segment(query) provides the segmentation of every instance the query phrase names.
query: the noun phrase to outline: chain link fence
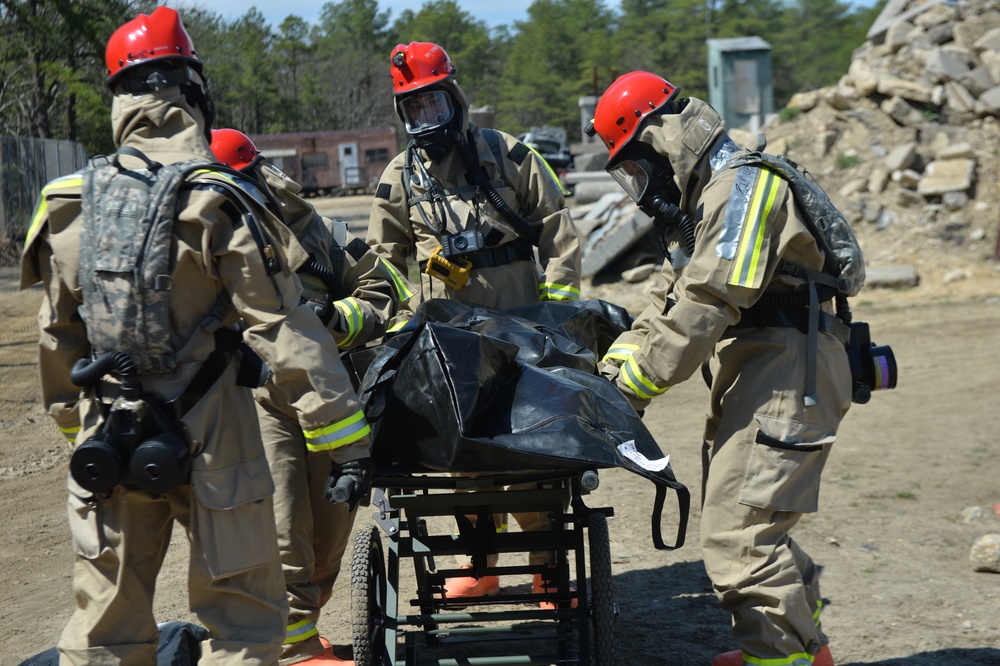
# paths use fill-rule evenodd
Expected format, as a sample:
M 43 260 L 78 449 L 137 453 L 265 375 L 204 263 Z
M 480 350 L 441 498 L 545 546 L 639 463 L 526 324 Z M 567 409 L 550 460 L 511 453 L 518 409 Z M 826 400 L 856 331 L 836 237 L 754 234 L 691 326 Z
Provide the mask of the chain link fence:
M 21 241 L 27 231 L 40 193 L 45 184 L 54 178 L 74 172 L 85 166 L 88 156 L 83 145 L 72 141 L 0 135 L 0 239 Z

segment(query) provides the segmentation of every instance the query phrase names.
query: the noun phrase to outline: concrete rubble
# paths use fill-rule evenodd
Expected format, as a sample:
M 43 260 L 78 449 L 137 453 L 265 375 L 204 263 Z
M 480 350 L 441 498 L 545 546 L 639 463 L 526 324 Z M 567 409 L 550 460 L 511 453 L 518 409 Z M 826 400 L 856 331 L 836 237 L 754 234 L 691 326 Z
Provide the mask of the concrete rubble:
M 891 0 L 868 32 L 868 41 L 855 50 L 848 70 L 834 86 L 795 94 L 783 112 L 769 119 L 763 129 L 770 152 L 782 152 L 808 168 L 850 221 L 864 249 L 870 274 L 881 267 L 909 286 L 919 283 L 919 269 L 931 259 L 947 262 L 949 270 L 969 269 L 1000 253 L 997 230 L 1000 207 L 1000 159 L 1000 1 Z M 569 201 L 585 239 L 584 272 L 588 275 L 638 266 L 658 254 L 651 220 L 641 213 L 602 170 L 607 158 L 590 147 L 576 161 L 577 171 L 566 175 L 575 192 Z M 729 133 L 741 145 L 754 147 L 757 137 L 737 127 Z

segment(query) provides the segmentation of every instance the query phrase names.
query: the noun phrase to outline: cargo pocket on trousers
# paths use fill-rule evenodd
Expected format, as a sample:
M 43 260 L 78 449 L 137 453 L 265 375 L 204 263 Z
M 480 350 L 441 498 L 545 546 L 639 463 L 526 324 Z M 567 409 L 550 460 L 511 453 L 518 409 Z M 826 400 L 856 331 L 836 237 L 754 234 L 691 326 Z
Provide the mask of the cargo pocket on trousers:
M 120 543 L 119 518 L 117 498 L 117 490 L 109 498 L 96 500 L 92 493 L 79 486 L 72 477 L 68 475 L 68 489 L 67 510 L 73 550 L 75 554 L 89 560 L 97 559 L 106 549 L 113 549 Z
M 227 577 L 269 564 L 278 550 L 272 499 L 274 488 L 265 457 L 216 470 L 192 470 L 193 508 L 192 532 L 199 542 L 208 572 L 215 579 Z
M 835 441 L 836 433 L 834 428 L 792 420 L 755 414 L 758 428 L 749 458 L 739 498 L 741 504 L 770 510 L 809 513 L 817 510 L 821 474 L 827 457 L 828 447 Z

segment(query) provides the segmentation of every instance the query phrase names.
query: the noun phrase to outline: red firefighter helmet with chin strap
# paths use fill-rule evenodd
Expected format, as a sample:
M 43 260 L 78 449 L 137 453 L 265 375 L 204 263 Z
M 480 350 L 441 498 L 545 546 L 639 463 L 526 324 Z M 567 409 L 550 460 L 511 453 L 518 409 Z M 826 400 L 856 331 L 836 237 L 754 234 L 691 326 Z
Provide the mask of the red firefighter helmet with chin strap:
M 614 161 L 624 146 L 638 134 L 644 119 L 662 108 L 674 100 L 681 89 L 660 76 L 644 71 L 636 71 L 621 76 L 610 85 L 598 102 L 592 124 L 588 131 L 591 136 L 596 132 L 609 150 L 609 165 Z
M 107 44 L 105 55 L 109 86 L 120 75 L 134 65 L 143 64 L 162 59 L 181 59 L 193 65 L 200 72 L 202 63 L 198 57 L 192 41 L 183 24 L 180 16 L 176 10 L 165 6 L 159 6 L 149 15 L 141 14 L 119 27 L 112 35 Z

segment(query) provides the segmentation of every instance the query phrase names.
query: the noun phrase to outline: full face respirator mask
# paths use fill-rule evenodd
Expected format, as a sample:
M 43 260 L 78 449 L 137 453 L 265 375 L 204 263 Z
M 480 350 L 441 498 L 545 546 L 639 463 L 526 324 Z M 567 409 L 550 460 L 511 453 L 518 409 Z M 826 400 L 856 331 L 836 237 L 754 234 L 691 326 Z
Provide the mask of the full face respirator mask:
M 109 494 L 118 484 L 137 487 L 153 495 L 161 495 L 178 486 L 188 483 L 190 475 L 190 447 L 178 424 L 169 418 L 159 401 L 142 393 L 131 359 L 119 352 L 108 352 L 94 361 L 84 358 L 77 362 L 71 373 L 71 380 L 78 386 L 93 386 L 106 374 L 113 371 L 121 380 L 121 393 L 111 404 L 101 431 L 74 449 L 70 462 L 70 472 L 76 483 L 86 490 L 99 495 Z
M 449 93 L 445 90 L 439 88 L 423 90 L 399 99 L 398 108 L 408 134 L 413 137 L 415 145 L 425 151 L 431 159 L 439 159 L 444 156 L 452 142 L 457 118 L 454 101 Z
M 674 172 L 668 159 L 643 142 L 636 141 L 626 147 L 621 159 L 607 169 L 609 173 L 643 212 L 654 220 L 654 224 L 666 232 L 674 228 L 681 229 L 686 250 L 692 255 L 694 248 L 694 220 L 677 206 L 681 198 L 681 193 L 674 179 Z

